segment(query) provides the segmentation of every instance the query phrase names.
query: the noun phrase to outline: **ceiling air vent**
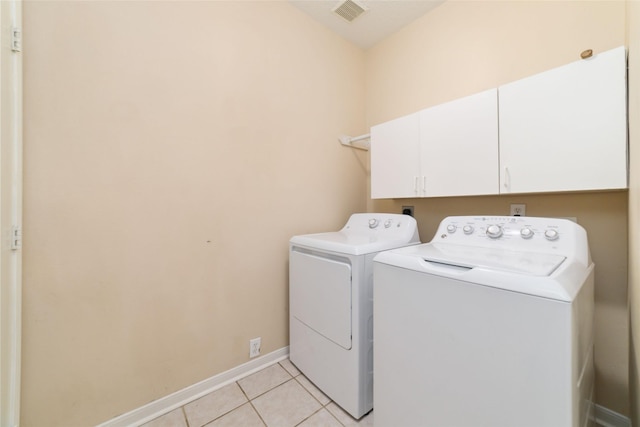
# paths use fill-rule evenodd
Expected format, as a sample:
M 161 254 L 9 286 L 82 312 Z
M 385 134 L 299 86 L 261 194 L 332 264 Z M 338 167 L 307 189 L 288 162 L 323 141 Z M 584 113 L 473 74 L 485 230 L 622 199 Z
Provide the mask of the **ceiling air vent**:
M 352 0 L 347 0 L 339 3 L 333 10 L 334 14 L 335 13 L 347 21 L 351 22 L 366 11 L 367 9 L 359 4 Z

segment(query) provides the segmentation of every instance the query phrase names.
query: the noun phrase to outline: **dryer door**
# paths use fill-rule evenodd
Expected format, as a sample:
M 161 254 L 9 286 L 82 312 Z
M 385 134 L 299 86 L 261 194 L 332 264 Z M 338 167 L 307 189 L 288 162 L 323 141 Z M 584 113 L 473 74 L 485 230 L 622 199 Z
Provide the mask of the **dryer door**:
M 310 328 L 347 350 L 351 349 L 351 287 L 352 269 L 348 259 L 338 259 L 325 254 L 300 252 L 293 248 L 290 254 L 290 307 L 291 315 Z

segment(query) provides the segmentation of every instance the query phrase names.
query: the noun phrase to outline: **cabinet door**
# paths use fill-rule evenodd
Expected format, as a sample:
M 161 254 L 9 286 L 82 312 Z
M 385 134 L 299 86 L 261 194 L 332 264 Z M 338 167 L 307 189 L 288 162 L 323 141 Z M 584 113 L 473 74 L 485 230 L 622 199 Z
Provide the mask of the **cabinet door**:
M 515 192 L 566 191 L 626 188 L 627 181 L 626 100 L 626 54 L 624 46 L 616 49 L 503 86 L 499 87 L 499 112 L 501 193 Z
M 415 197 L 419 194 L 417 184 L 420 173 L 419 144 L 419 113 L 415 113 L 371 127 L 371 144 L 370 148 L 371 170 L 371 195 L 372 199 L 381 198 L 402 198 Z
M 498 194 L 499 190 L 498 139 L 498 118 L 497 89 L 490 90 L 423 110 L 420 116 L 421 123 L 420 128 L 421 151 L 424 194 L 429 197 Z

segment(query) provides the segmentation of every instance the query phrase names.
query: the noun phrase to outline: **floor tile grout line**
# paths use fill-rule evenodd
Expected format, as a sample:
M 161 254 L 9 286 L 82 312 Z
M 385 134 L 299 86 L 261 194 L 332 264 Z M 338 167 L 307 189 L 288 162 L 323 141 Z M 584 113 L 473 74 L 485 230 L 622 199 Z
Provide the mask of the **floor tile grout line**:
M 239 388 L 247 400 L 248 401 L 250 402 L 253 399 L 250 399 L 246 392 L 239 382 L 240 381 L 236 381 L 235 383 Z
M 249 397 L 245 391 L 239 383 L 239 381 L 245 378 L 248 378 L 249 376 L 243 378 L 237 381 L 236 382 L 240 388 L 247 399 L 249 401 L 253 400 L 265 394 L 286 383 L 293 379 L 295 379 L 286 369 L 282 368 L 289 376 L 291 378 L 289 378 L 282 382 L 275 385 L 252 398 L 249 398 Z M 260 372 L 262 371 L 257 371 Z
M 307 378 L 305 377 L 317 390 L 330 400 L 327 404 L 324 404 L 317 398 L 299 381 L 296 379 L 300 376 L 305 376 L 302 374 L 299 375 L 293 378 L 303 389 L 304 390 L 312 396 L 323 408 L 330 404 L 333 400 L 323 392 L 312 382 Z
M 247 402 L 258 416 L 261 421 L 265 427 L 268 426 L 266 422 L 263 418 L 262 416 L 253 403 L 253 400 L 256 398 L 260 396 L 260 395 L 253 398 L 253 399 L 249 399 L 249 398 L 245 391 L 239 383 L 240 380 L 236 381 L 236 382 L 238 386 L 243 393 L 248 402 Z M 269 391 L 265 392 L 266 393 Z
M 252 408 L 258 416 L 261 421 L 265 427 L 268 427 L 268 425 L 258 410 L 254 405 L 252 400 L 251 399 L 248 403 L 250 404 Z
M 369 415 L 373 411 L 371 410 L 358 419 L 354 418 L 349 414 L 339 405 L 332 399 L 328 396 L 310 380 L 296 367 L 298 374 L 294 376 L 290 373 L 297 382 L 310 394 L 311 394 L 314 399 L 324 408 L 328 411 L 334 419 L 336 419 L 341 426 L 346 426 L 338 418 L 329 408 L 327 407 L 333 403 L 341 410 L 345 412 L 345 414 L 353 419 L 357 424 L 365 417 Z M 306 388 L 297 378 L 302 376 L 312 385 L 329 400 L 325 405 L 308 390 Z M 290 363 L 295 367 L 295 366 L 291 361 Z M 285 359 L 290 360 L 291 359 Z M 282 362 L 277 363 L 283 363 Z
M 216 421 L 228 415 L 235 410 L 236 410 L 245 405 L 249 404 L 261 421 L 265 427 L 267 426 L 266 422 L 265 422 L 260 414 L 257 410 L 253 405 L 249 399 L 247 402 L 245 402 L 224 414 L 211 420 L 202 426 L 203 427 L 204 427 L 208 426 L 212 424 Z
M 307 390 L 295 379 L 297 378 L 292 376 L 291 378 L 282 383 L 281 383 L 251 400 L 249 402 L 264 424 L 264 425 L 268 427 L 267 422 L 263 418 L 259 411 L 253 403 L 253 401 L 267 393 L 292 381 L 296 382 L 302 389 L 305 392 L 318 402 L 321 406 L 320 408 L 308 417 L 307 417 L 299 423 L 293 427 L 297 426 L 319 411 L 325 407 Z
M 277 384 L 252 398 L 250 398 L 240 383 L 241 378 L 236 382 L 238 386 L 247 400 L 247 401 L 258 416 L 261 421 L 264 425 L 268 427 L 268 425 L 254 404 L 253 401 L 258 398 L 291 381 L 296 378 L 283 366 L 278 361 L 277 363 L 290 378 L 289 378 L 281 383 Z M 250 375 L 246 377 L 243 378 L 248 378 Z M 221 417 L 215 418 L 217 419 Z M 212 422 L 216 420 L 212 420 Z
M 198 427 L 204 427 L 225 416 L 242 406 L 250 402 L 250 400 L 238 382 L 239 381 L 234 382 L 243 394 L 246 400 L 238 405 L 210 420 Z M 191 427 L 189 424 L 188 418 L 184 409 L 187 405 L 182 406 L 184 412 L 187 423 L 187 427 Z M 228 384 L 228 386 L 232 384 Z
M 297 373 L 296 375 L 295 375 L 286 368 L 282 363 L 284 361 L 279 361 L 278 364 L 290 374 L 288 375 L 290 375 L 295 378 L 296 377 L 301 374 L 301 373 L 297 367 L 288 359 L 284 359 L 287 360 L 288 360 L 291 365 L 296 369 Z
M 340 426 L 344 427 L 344 424 L 339 420 L 336 417 L 331 411 L 326 408 L 326 406 L 321 406 L 321 407 L 306 418 L 299 423 L 294 426 L 294 427 L 298 427 L 299 426 L 306 421 L 323 410 L 325 410 L 331 417 L 337 421 Z
M 218 416 L 202 425 L 201 427 L 205 427 L 222 418 L 228 415 L 232 412 L 236 410 L 246 404 L 251 402 L 248 400 L 244 402 L 237 406 Z
M 180 407 L 182 415 L 184 419 L 186 427 L 190 427 L 190 424 L 186 413 L 185 408 L 186 405 L 184 405 Z
M 299 425 L 314 415 L 324 409 L 330 414 L 330 416 L 336 420 L 340 426 L 345 426 L 332 412 L 328 407 L 331 403 L 336 403 L 321 390 L 312 382 L 307 378 L 303 376 L 305 375 L 301 373 L 292 378 L 302 387 L 303 391 L 304 390 L 314 398 L 321 406 L 320 408 L 304 420 L 295 426 Z M 321 393 L 329 400 L 325 405 L 315 396 L 299 381 L 296 379 L 301 376 L 304 377 L 310 383 Z
M 298 369 L 298 374 L 292 377 L 305 391 L 307 391 L 324 409 L 334 401 L 328 396 L 310 380 L 300 371 Z M 306 388 L 304 384 L 301 383 L 297 378 L 302 376 L 312 385 L 323 395 L 330 400 L 325 404 L 324 404 Z M 342 426 L 343 424 L 339 420 L 338 421 Z M 329 414 L 332 412 L 328 410 Z M 331 415 L 336 418 L 333 414 Z

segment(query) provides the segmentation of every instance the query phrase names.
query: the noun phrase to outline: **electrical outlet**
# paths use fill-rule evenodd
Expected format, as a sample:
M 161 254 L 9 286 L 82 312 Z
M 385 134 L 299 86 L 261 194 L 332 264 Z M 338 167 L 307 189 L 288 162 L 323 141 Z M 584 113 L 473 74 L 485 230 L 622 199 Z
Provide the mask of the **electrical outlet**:
M 510 215 L 513 216 L 526 216 L 526 205 L 524 204 L 511 204 L 510 207 Z
M 412 218 L 414 215 L 414 206 L 402 206 L 402 214 L 411 216 Z
M 256 357 L 260 355 L 261 341 L 261 337 L 256 338 L 252 339 L 249 342 L 249 357 L 251 358 Z

